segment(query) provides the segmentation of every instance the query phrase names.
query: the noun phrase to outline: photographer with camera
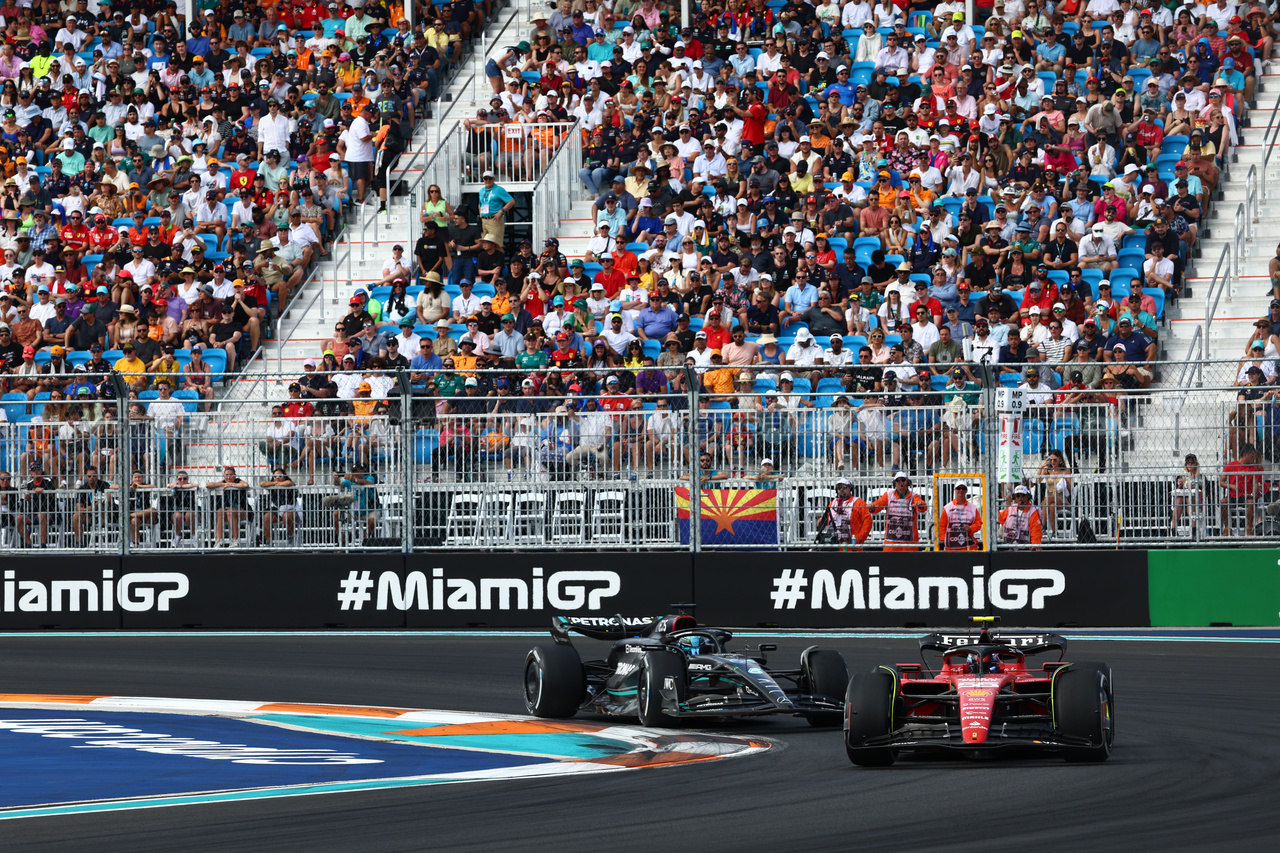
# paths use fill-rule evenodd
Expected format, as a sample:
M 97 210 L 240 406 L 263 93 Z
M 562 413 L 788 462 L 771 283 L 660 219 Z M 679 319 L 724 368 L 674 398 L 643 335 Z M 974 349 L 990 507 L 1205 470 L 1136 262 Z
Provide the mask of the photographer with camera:
M 840 478 L 836 484 L 836 496 L 829 504 L 819 524 L 817 539 L 818 544 L 837 544 L 841 550 L 853 550 L 850 543 L 856 543 L 859 548 L 866 540 L 872 526 L 871 515 L 866 502 L 853 496 L 851 483 L 847 478 Z

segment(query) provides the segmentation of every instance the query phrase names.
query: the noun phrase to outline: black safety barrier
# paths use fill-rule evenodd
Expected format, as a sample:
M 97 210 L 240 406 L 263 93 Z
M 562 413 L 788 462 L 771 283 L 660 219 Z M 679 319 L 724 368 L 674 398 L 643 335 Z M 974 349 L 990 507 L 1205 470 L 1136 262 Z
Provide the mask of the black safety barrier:
M 951 553 L 829 552 L 802 554 L 699 554 L 696 561 L 695 590 L 699 620 L 725 625 L 827 628 L 904 628 L 962 625 L 973 615 L 998 615 L 1005 625 L 1143 626 L 1149 624 L 1145 552 L 1092 552 Z
M 1017 576 L 1001 573 L 1034 571 L 1062 573 L 1063 592 L 1047 597 L 1043 620 L 1034 623 L 1040 626 L 1146 627 L 1151 625 L 1148 561 L 1148 551 L 1098 550 L 1081 552 L 1047 551 L 995 552 L 990 554 L 989 584 L 1009 585 L 1012 595 L 1012 584 L 1019 582 Z M 1011 613 L 1003 621 L 1010 622 L 1016 617 Z M 1043 580 L 1027 582 L 1043 584 Z
M 403 615 L 369 608 L 377 579 L 385 573 L 401 574 L 404 560 L 397 554 L 288 554 L 251 552 L 234 556 L 204 555 L 175 559 L 165 556 L 123 557 L 126 572 L 152 577 L 156 601 L 146 608 L 121 604 L 122 627 L 131 629 L 187 627 L 208 628 L 403 628 Z M 164 601 L 164 591 L 186 586 L 185 595 L 172 594 Z
M 111 555 L 74 558 L 39 556 L 6 557 L 0 564 L 2 575 L 0 590 L 0 628 L 8 630 L 55 629 L 59 628 L 104 629 L 120 627 L 119 582 L 122 573 L 120 556 Z
M 253 552 L 225 555 L 56 558 L 22 557 L 5 560 L 0 598 L 0 630 L 107 629 L 542 628 L 556 614 L 598 618 L 661 615 L 674 603 L 695 602 L 698 621 L 738 627 L 905 628 L 962 625 L 973 615 L 996 614 L 1007 625 L 1148 626 L 1147 553 L 1130 551 L 941 554 L 833 552 L 813 553 L 589 553 L 575 552 L 363 554 L 289 554 Z
M 547 627 L 553 614 L 600 617 L 665 615 L 673 604 L 693 601 L 693 555 L 686 553 L 627 553 L 528 552 L 522 553 L 410 554 L 400 600 L 380 589 L 373 605 L 394 612 L 401 606 L 409 628 L 452 627 Z

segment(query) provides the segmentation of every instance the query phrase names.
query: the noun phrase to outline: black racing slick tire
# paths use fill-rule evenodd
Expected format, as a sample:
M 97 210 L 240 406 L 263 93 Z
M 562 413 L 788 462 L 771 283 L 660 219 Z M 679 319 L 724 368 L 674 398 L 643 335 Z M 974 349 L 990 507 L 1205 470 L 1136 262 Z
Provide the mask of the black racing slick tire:
M 856 673 L 848 683 L 845 701 L 845 741 L 848 757 L 855 765 L 867 767 L 881 767 L 893 765 L 898 751 L 889 747 L 865 747 L 866 740 L 889 734 L 893 728 L 892 714 L 895 702 L 897 687 L 895 678 L 887 672 Z
M 683 658 L 671 653 L 652 653 L 644 656 L 637 684 L 637 709 L 640 725 L 647 727 L 663 727 L 672 725 L 673 719 L 663 713 L 664 702 L 662 690 L 668 679 L 676 694 L 677 701 L 683 702 L 686 696 L 687 678 Z
M 804 677 L 804 688 L 807 693 L 825 697 L 839 703 L 845 695 L 849 682 L 849 677 L 846 662 L 841 654 L 833 650 L 814 649 L 802 658 L 802 670 Z M 842 716 L 839 711 L 829 713 L 816 713 L 806 715 L 806 719 L 811 726 L 840 726 Z
M 524 680 L 524 692 L 526 708 L 534 716 L 546 718 L 570 718 L 577 712 L 586 694 L 586 681 L 585 670 L 576 649 L 567 645 L 537 645 L 529 652 L 526 661 Z
M 1055 728 L 1064 735 L 1088 739 L 1090 746 L 1064 748 L 1063 757 L 1070 762 L 1101 762 L 1109 759 L 1114 741 L 1113 711 L 1114 701 L 1109 667 L 1099 663 L 1078 663 L 1063 671 L 1054 679 L 1052 697 Z

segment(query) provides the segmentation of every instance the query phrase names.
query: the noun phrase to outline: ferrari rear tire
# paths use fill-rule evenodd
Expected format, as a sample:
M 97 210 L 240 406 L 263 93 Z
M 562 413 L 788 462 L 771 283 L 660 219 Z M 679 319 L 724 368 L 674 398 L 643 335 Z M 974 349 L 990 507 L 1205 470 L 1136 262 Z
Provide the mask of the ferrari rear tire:
M 586 681 L 585 670 L 576 648 L 566 645 L 538 645 L 531 650 L 526 659 L 524 690 L 526 708 L 531 715 L 546 718 L 568 718 L 574 716 L 586 695 Z
M 893 729 L 892 715 L 897 685 L 889 672 L 856 673 L 848 683 L 845 701 L 845 741 L 847 754 L 852 763 L 859 766 L 880 767 L 893 765 L 898 751 L 889 747 L 865 747 L 866 740 L 889 734 Z
M 1065 735 L 1088 739 L 1092 745 L 1085 747 L 1069 747 L 1064 749 L 1064 758 L 1070 762 L 1100 762 L 1109 759 L 1114 742 L 1113 713 L 1113 695 L 1110 680 L 1110 669 L 1103 664 L 1074 664 L 1055 679 L 1053 690 L 1053 710 L 1056 727 Z
M 664 714 L 662 689 L 668 678 L 676 693 L 677 701 L 684 702 L 686 694 L 687 680 L 683 659 L 672 653 L 651 653 L 644 656 L 637 684 L 638 715 L 640 724 L 646 727 L 668 727 L 674 723 L 673 719 Z
M 834 701 L 840 701 L 845 694 L 849 683 L 849 677 L 846 662 L 841 654 L 833 650 L 815 649 L 806 656 L 802 662 L 805 680 L 805 689 L 809 694 L 825 696 Z M 840 726 L 842 716 L 839 711 L 829 713 L 815 713 L 806 715 L 806 719 L 811 726 Z

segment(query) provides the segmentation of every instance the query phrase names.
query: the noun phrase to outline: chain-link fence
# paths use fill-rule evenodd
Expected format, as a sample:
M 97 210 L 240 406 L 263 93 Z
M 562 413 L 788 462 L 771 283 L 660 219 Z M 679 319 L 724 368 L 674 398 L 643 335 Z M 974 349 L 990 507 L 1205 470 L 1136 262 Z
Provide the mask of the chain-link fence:
M 572 380 L 558 371 L 405 372 L 256 377 L 253 399 L 206 400 L 151 377 L 141 394 L 116 376 L 70 376 L 64 388 L 3 394 L 0 411 L 0 550 L 39 548 L 101 552 L 265 547 L 299 549 L 565 548 L 592 549 L 793 549 L 895 546 L 930 549 L 946 537 L 938 525 L 961 480 L 981 518 L 971 543 L 980 547 L 1140 547 L 1275 538 L 1280 525 L 1266 510 L 1280 499 L 1280 478 L 1271 473 L 1280 448 L 1280 396 L 1236 361 L 1198 364 L 1203 387 L 1142 386 L 1143 376 L 1091 365 L 1073 382 L 1078 365 L 1041 365 L 1035 380 L 1025 365 L 966 369 L 961 377 L 912 366 L 876 365 L 874 370 L 805 366 L 600 368 L 577 370 Z M 1175 374 L 1180 365 L 1153 365 L 1156 376 Z M 947 524 L 970 514 L 952 509 Z

